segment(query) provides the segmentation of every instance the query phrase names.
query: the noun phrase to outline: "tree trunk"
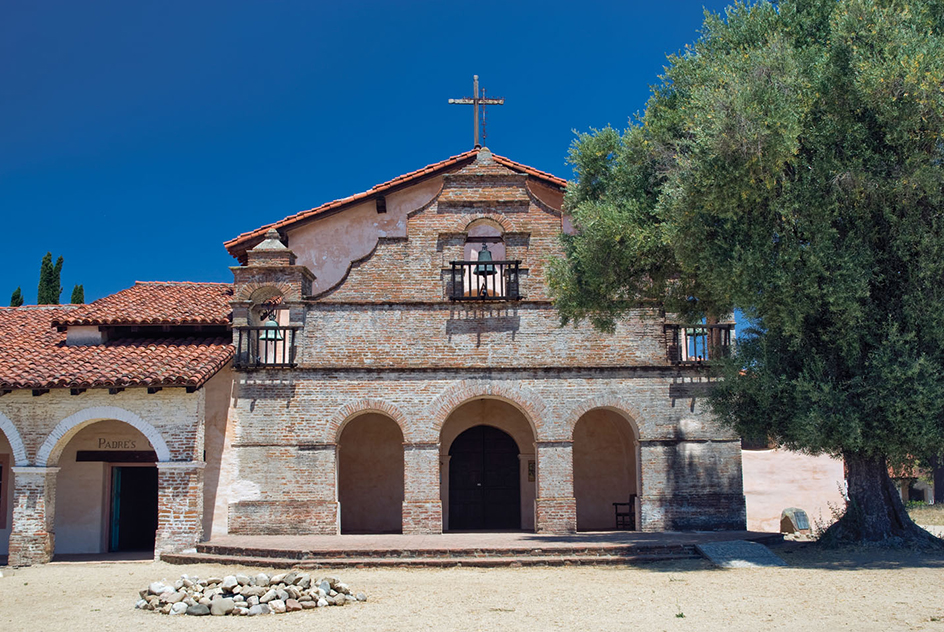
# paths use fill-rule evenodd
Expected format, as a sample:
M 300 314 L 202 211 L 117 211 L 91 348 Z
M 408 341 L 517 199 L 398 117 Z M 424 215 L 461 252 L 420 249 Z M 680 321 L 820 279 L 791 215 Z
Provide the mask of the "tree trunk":
M 920 528 L 912 521 L 904 507 L 898 490 L 889 476 L 886 460 L 883 456 L 872 456 L 859 453 L 845 453 L 844 458 L 848 475 L 847 481 L 849 502 L 842 518 L 828 529 L 823 538 L 825 542 L 847 543 L 879 543 L 893 545 L 908 543 L 939 548 L 944 546 L 944 542 Z

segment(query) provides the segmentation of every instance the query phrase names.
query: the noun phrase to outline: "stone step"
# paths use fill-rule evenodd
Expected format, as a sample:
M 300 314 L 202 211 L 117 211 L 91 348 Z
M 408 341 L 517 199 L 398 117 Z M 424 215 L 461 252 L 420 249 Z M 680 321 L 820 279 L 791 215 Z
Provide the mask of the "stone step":
M 431 558 L 438 559 L 454 557 L 471 558 L 519 558 L 542 557 L 627 557 L 642 555 L 678 555 L 697 554 L 693 545 L 678 544 L 674 545 L 654 544 L 578 546 L 530 547 L 448 548 L 398 549 L 372 548 L 346 548 L 314 550 L 234 546 L 205 543 L 197 545 L 197 552 L 202 554 L 224 556 L 304 560 L 316 558 L 323 559 L 369 558 L 374 559 L 408 559 Z
M 288 557 L 257 557 L 245 555 L 227 555 L 204 553 L 166 553 L 161 556 L 162 561 L 174 564 L 212 564 L 254 566 L 282 569 L 290 568 L 309 569 L 359 567 L 415 567 L 434 568 L 457 567 L 509 567 L 587 565 L 638 565 L 664 561 L 703 559 L 695 551 L 682 551 L 674 553 L 644 553 L 628 555 L 573 555 L 469 556 L 457 555 L 441 557 L 426 556 L 416 557 L 386 557 L 378 556 L 356 557 L 352 556 L 307 558 L 303 559 Z

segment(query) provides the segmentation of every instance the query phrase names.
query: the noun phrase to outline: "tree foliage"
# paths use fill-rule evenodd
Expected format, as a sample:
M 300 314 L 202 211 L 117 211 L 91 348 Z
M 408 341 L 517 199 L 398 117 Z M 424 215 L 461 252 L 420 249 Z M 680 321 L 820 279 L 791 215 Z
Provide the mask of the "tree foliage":
M 17 289 L 12 293 L 11 297 L 10 306 L 13 307 L 18 307 L 24 305 L 24 300 L 22 296 L 21 288 L 17 286 Z
M 63 262 L 63 256 L 59 257 L 55 264 L 52 263 L 52 255 L 48 251 L 41 261 L 40 278 L 38 287 L 37 302 L 38 305 L 50 304 L 59 304 L 59 299 L 62 293 L 61 280 L 60 281 Z
M 569 153 L 577 176 L 565 199 L 579 234 L 564 239 L 567 260 L 552 267 L 551 283 L 563 321 L 586 319 L 605 329 L 628 308 L 654 301 L 687 320 L 717 316 L 739 307 L 753 324 L 711 399 L 714 414 L 746 436 L 769 436 L 791 449 L 838 455 L 879 468 L 939 454 L 944 446 L 944 95 L 944 4 L 939 0 L 788 0 L 734 5 L 722 16 L 707 15 L 700 40 L 672 57 L 644 112 L 622 133 L 609 128 L 578 136 Z
M 85 301 L 84 296 L 84 287 L 80 284 L 75 285 L 71 295 L 70 304 L 84 304 Z

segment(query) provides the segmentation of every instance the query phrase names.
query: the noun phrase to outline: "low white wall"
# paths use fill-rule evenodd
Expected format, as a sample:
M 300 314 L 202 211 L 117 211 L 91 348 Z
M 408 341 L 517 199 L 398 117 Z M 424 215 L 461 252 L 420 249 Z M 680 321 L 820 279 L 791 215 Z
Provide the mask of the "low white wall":
M 845 486 L 842 460 L 827 456 L 812 456 L 781 449 L 766 450 L 742 450 L 743 479 L 747 510 L 747 524 L 749 530 L 779 532 L 781 512 L 790 506 L 802 509 L 807 513 L 814 528 L 819 524 L 828 525 L 833 521 L 831 507 L 842 508 L 845 502 L 841 491 Z

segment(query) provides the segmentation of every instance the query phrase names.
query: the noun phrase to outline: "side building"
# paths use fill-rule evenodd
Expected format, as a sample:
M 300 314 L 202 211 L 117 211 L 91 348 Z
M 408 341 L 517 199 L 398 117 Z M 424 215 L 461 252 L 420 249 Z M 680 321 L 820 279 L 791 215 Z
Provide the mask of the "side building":
M 221 455 L 232 385 L 230 317 L 231 285 L 211 283 L 141 283 L 88 305 L 37 306 L 0 309 L 0 556 L 8 554 L 9 564 L 19 566 L 49 561 L 54 554 L 82 554 L 129 550 L 177 551 L 195 546 L 213 527 Z

